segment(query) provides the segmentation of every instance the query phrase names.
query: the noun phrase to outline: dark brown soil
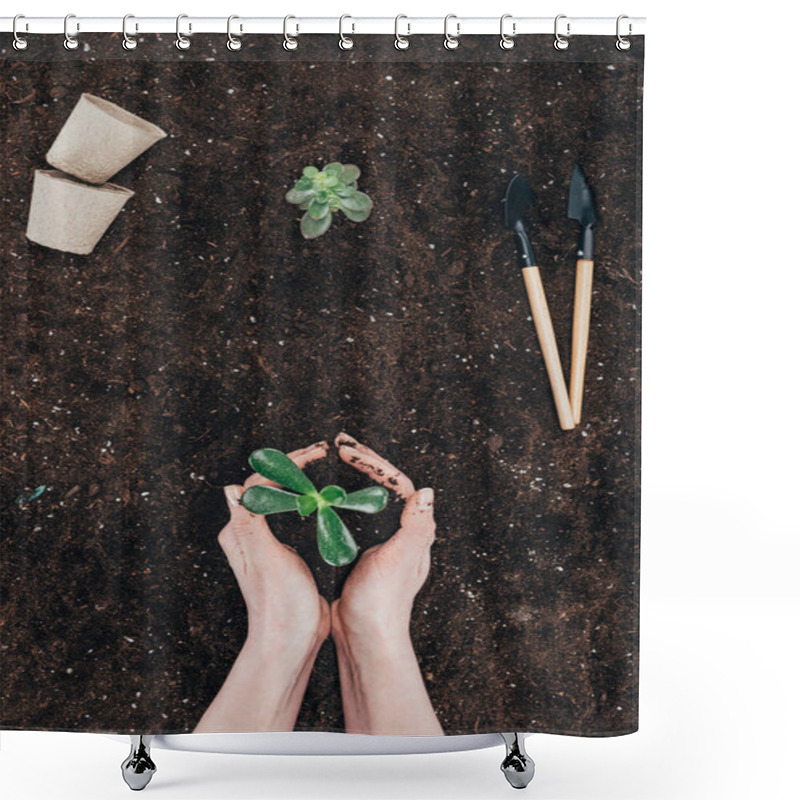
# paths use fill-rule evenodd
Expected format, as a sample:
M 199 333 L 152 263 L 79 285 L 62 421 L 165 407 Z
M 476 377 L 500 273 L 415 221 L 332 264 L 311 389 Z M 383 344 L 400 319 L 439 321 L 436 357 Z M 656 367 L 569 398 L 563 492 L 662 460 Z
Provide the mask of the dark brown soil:
M 510 53 L 499 50 L 496 37 L 468 38 L 457 51 L 445 52 L 438 37 L 413 38 L 410 51 L 397 53 L 390 37 L 360 37 L 353 52 L 341 53 L 334 37 L 303 37 L 296 53 L 285 53 L 277 37 L 245 37 L 243 51 L 230 55 L 219 36 L 200 37 L 180 56 L 168 37 L 152 37 L 127 55 L 113 36 L 82 37 L 89 49 L 68 54 L 58 37 L 39 37 L 18 57 L 4 34 L 0 89 L 4 154 L 2 169 L 2 603 L 0 653 L 2 728 L 165 733 L 190 732 L 225 678 L 246 633 L 245 606 L 216 537 L 227 516 L 221 486 L 246 478 L 248 453 L 265 446 L 288 450 L 347 431 L 388 457 L 421 486 L 435 487 L 438 530 L 429 580 L 417 599 L 411 632 L 439 720 L 448 734 L 515 730 L 597 735 L 628 733 L 637 726 L 641 107 L 643 44 L 622 55 L 609 37 L 576 39 L 565 53 L 555 52 L 551 37 L 528 37 Z M 170 134 L 112 180 L 137 192 L 91 256 L 72 256 L 30 244 L 24 233 L 33 175 L 81 92 L 101 95 L 161 126 Z M 514 239 L 502 226 L 502 197 L 515 171 L 530 178 L 539 199 L 530 227 L 567 371 L 578 225 L 565 216 L 569 179 L 577 160 L 593 186 L 599 209 L 593 315 L 583 421 L 574 432 L 560 431 L 521 280 Z M 319 241 L 301 239 L 296 209 L 282 199 L 304 166 L 335 160 L 356 163 L 376 211 L 359 225 L 340 217 Z M 298 729 L 342 730 L 334 647 L 329 640 L 321 651 L 298 722 Z M 326 598 L 335 599 L 348 570 L 329 567 L 318 558 L 312 526 L 287 515 L 273 518 L 275 533 L 306 557 Z M 354 533 L 363 548 L 383 540 L 395 530 L 399 507 L 374 517 L 359 516 Z M 314 481 L 359 489 L 365 479 L 332 459 L 309 470 Z M 23 498 L 43 484 L 44 494 L 28 502 Z

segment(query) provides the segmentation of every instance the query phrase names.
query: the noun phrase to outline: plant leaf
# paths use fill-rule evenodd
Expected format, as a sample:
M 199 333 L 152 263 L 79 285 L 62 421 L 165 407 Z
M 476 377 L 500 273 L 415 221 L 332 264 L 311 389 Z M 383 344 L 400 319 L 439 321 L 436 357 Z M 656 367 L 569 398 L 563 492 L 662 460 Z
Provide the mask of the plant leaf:
M 298 204 L 303 202 L 306 198 L 313 197 L 314 193 L 313 189 L 301 190 L 295 187 L 289 190 L 286 195 L 286 199 L 289 203 Z
M 335 485 L 329 485 L 320 490 L 319 494 L 323 499 L 331 505 L 338 506 L 342 505 L 342 503 L 348 496 L 344 489 Z
M 256 514 L 266 515 L 291 511 L 298 511 L 298 495 L 278 488 L 261 485 L 255 485 L 248 488 L 243 494 L 241 500 L 242 505 L 250 512 Z
M 356 191 L 352 197 L 346 198 L 341 198 L 342 207 L 352 211 L 365 211 L 369 213 L 372 209 L 373 205 L 372 200 L 364 192 Z
M 356 166 L 351 164 L 347 164 L 342 167 L 340 179 L 344 184 L 351 184 L 357 180 L 360 176 L 360 169 Z
M 294 188 L 300 191 L 310 190 L 313 189 L 313 182 L 311 178 L 306 177 L 302 177 L 295 184 Z
M 351 534 L 338 515 L 331 507 L 324 507 L 319 509 L 317 517 L 317 541 L 320 554 L 325 562 L 334 566 L 343 566 L 352 562 L 357 554 L 358 548 Z
M 357 511 L 370 514 L 378 513 L 386 507 L 389 493 L 383 486 L 373 486 L 347 494 L 344 502 L 336 504 L 338 508 Z
M 335 193 L 342 198 L 351 197 L 355 194 L 356 190 L 353 185 L 342 185 L 334 188 Z
M 307 178 L 312 178 L 319 174 L 319 170 L 313 166 L 306 166 L 302 172 L 303 176 Z
M 300 210 L 307 211 L 313 201 L 314 201 L 315 197 L 314 193 L 311 194 L 299 204 Z
M 252 453 L 249 460 L 251 467 L 260 475 L 286 488 L 302 494 L 314 493 L 316 490 L 313 484 L 301 469 L 283 452 L 273 449 L 260 449 Z
M 329 203 L 323 201 L 318 198 L 311 203 L 308 209 L 309 216 L 316 220 L 320 220 L 330 213 Z
M 304 494 L 297 497 L 297 508 L 301 516 L 307 516 L 315 511 L 318 507 L 318 503 L 316 497 L 313 495 L 308 495 Z
M 340 200 L 341 211 L 352 221 L 357 222 L 365 221 L 370 216 L 371 210 L 361 211 L 354 211 L 345 207 Z
M 339 179 L 342 173 L 343 165 L 339 162 L 332 162 L 324 166 L 323 171 L 332 175 Z
M 47 489 L 47 485 L 40 485 L 29 494 L 23 493 L 16 498 L 14 502 L 18 505 L 31 502 L 39 498 Z
M 311 239 L 316 238 L 324 234 L 330 226 L 332 221 L 332 214 L 329 212 L 326 216 L 319 220 L 312 219 L 308 212 L 302 218 L 300 227 L 302 235 L 307 239 Z
M 334 173 L 330 172 L 323 172 L 320 178 L 316 179 L 320 182 L 317 184 L 323 188 L 331 188 L 338 184 L 338 177 Z

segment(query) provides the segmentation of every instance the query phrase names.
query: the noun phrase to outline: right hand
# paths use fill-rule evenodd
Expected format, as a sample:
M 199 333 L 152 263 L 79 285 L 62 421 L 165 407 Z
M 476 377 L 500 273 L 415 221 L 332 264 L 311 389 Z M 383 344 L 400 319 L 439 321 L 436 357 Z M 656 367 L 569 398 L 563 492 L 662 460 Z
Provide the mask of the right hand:
M 239 502 L 244 489 L 257 484 L 276 485 L 255 473 L 242 486 L 232 485 L 224 487 L 231 516 L 228 523 L 219 533 L 218 540 L 236 577 L 248 610 L 248 639 L 269 644 L 276 657 L 301 660 L 327 637 L 330 631 L 330 610 L 327 602 L 320 594 L 310 569 L 294 548 L 280 542 L 270 530 L 265 516 L 251 513 Z M 321 442 L 288 455 L 300 468 L 326 456 L 329 444 Z

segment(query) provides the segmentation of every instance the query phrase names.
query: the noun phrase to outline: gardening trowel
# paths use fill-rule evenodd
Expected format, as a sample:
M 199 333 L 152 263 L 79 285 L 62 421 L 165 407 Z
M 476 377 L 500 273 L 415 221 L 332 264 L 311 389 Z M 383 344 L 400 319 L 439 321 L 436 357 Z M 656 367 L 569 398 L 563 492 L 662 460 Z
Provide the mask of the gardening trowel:
M 524 217 L 536 198 L 531 187 L 519 174 L 510 181 L 505 198 L 505 226 L 517 234 L 523 264 L 522 273 L 533 318 L 543 355 L 561 428 L 567 430 L 574 428 L 574 423 L 552 323 L 539 270 L 536 264 L 532 247 L 524 225 Z
M 571 180 L 568 205 L 568 216 L 581 223 L 581 232 L 579 246 L 577 253 L 577 264 L 572 339 L 570 386 L 569 394 L 572 414 L 575 424 L 579 423 L 581 417 L 585 370 L 587 356 L 593 273 L 594 225 L 596 220 L 595 209 L 591 191 L 580 167 L 576 163 Z

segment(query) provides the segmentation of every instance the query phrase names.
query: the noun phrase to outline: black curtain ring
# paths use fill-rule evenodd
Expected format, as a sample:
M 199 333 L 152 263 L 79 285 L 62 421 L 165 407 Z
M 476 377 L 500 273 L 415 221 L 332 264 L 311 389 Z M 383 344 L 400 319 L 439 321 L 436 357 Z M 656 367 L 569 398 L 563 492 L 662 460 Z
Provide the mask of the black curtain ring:
M 631 48 L 631 43 L 630 39 L 626 38 L 621 35 L 621 21 L 630 18 L 626 15 L 621 15 L 617 17 L 616 26 L 616 33 L 617 39 L 616 44 L 616 48 L 621 51 L 626 51 Z M 631 35 L 632 31 L 632 25 L 629 21 L 628 26 L 628 35 Z
M 554 45 L 555 49 L 562 51 L 567 49 L 570 43 L 568 38 L 571 34 L 571 26 L 570 22 L 567 22 L 566 31 L 566 37 L 559 33 L 559 21 L 568 17 L 564 14 L 560 14 L 555 17 L 554 28 L 554 36 L 555 34 Z
M 298 42 L 297 38 L 290 36 L 288 32 L 288 22 L 297 18 L 291 14 L 284 17 L 283 31 L 284 37 L 283 47 L 288 51 L 292 51 L 298 48 Z M 299 24 L 296 24 L 296 29 L 295 36 L 299 35 Z
M 343 33 L 343 24 L 345 19 L 352 19 L 351 15 L 345 14 L 340 17 L 339 24 L 339 38 L 340 36 L 339 45 L 340 49 L 347 50 L 354 48 L 354 40 Z M 355 33 L 355 23 L 351 23 L 351 33 Z
M 69 32 L 69 20 L 76 18 L 76 14 L 67 14 L 64 19 L 64 45 L 65 49 L 72 51 L 76 50 L 79 45 L 77 38 L 72 36 Z M 79 32 L 79 24 L 76 23 L 76 32 Z
M 134 15 L 130 14 L 126 14 L 123 18 L 122 27 L 122 48 L 128 51 L 135 49 L 138 43 L 137 39 L 129 34 L 127 30 L 127 24 L 129 19 L 135 19 Z M 135 28 L 138 32 L 138 23 L 136 23 Z
M 13 19 L 12 29 L 13 35 L 13 46 L 15 50 L 20 51 L 27 49 L 28 45 L 28 41 L 20 36 L 18 32 L 18 20 L 27 18 L 24 15 L 16 14 Z M 26 21 L 25 26 L 25 31 L 28 32 L 28 24 Z
M 516 26 L 516 22 L 512 22 L 512 32 L 510 35 L 505 32 L 505 21 L 508 19 L 513 19 L 513 15 L 509 14 L 503 14 L 500 20 L 500 48 L 504 50 L 510 50 L 515 46 Z
M 181 20 L 188 18 L 188 14 L 179 14 L 176 19 L 176 38 L 175 45 L 178 50 L 187 50 L 191 45 L 191 41 L 181 31 Z M 189 24 L 189 31 L 191 34 L 191 21 Z
M 228 17 L 227 26 L 227 37 L 228 35 L 227 48 L 231 51 L 238 51 L 242 46 L 242 42 L 240 38 L 233 35 L 232 32 L 231 25 L 232 21 L 240 18 L 236 15 L 232 15 Z M 239 29 L 242 33 L 242 26 L 240 23 Z
M 445 17 L 444 24 L 444 40 L 443 44 L 446 49 L 453 50 L 459 46 L 460 24 L 456 14 L 449 14 Z M 449 33 L 449 21 L 452 19 L 457 19 L 455 36 Z
M 399 23 L 401 19 L 408 19 L 406 15 L 402 14 L 395 17 L 395 41 L 394 45 L 396 49 L 401 50 L 409 49 L 410 43 L 408 38 L 411 34 L 410 23 L 407 23 L 407 32 L 405 36 L 402 36 L 399 32 Z

